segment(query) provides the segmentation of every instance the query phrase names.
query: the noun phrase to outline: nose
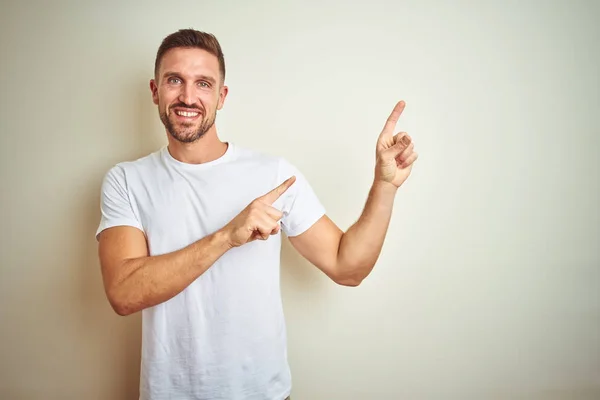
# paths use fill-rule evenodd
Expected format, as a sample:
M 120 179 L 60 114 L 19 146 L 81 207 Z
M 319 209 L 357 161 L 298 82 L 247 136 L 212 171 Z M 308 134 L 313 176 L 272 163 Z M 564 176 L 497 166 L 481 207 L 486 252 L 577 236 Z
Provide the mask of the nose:
M 193 84 L 184 84 L 186 85 L 182 85 L 181 91 L 179 96 L 179 100 L 185 104 L 188 105 L 193 105 L 195 104 L 197 100 L 195 92 L 195 89 Z

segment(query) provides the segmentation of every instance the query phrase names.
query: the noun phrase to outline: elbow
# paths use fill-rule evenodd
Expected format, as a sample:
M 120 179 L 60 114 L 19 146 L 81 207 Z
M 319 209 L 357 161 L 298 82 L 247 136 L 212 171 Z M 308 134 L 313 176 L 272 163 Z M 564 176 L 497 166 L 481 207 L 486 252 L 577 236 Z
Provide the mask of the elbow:
M 132 314 L 136 311 L 132 309 L 132 308 L 128 303 L 126 299 L 113 293 L 108 293 L 107 296 L 110 304 L 114 312 L 120 316 L 127 316 Z
M 333 278 L 333 279 L 338 285 L 350 287 L 356 287 L 360 285 L 363 281 L 370 273 L 374 267 L 374 263 L 365 264 L 364 262 L 360 264 L 352 265 L 344 265 L 336 269 L 339 271 Z
M 331 277 L 334 282 L 341 286 L 354 287 L 358 287 L 367 276 L 368 276 L 375 266 L 375 262 L 367 259 L 354 260 L 350 260 L 346 257 L 342 259 L 338 258 L 334 268 L 329 269 L 334 272 Z
M 122 305 L 119 305 L 111 303 L 114 312 L 120 316 L 127 316 L 133 314 L 133 312 L 128 308 Z
M 359 273 L 349 273 L 345 274 L 341 274 L 335 277 L 334 282 L 341 286 L 352 287 L 356 287 L 360 285 L 365 277 Z
M 339 285 L 349 287 L 355 287 L 359 286 L 362 282 L 362 280 L 352 279 L 348 279 L 344 280 L 338 280 L 335 282 Z
M 127 305 L 121 302 L 115 301 L 114 300 L 109 302 L 114 312 L 120 316 L 127 316 L 131 314 L 132 314 L 132 312 Z

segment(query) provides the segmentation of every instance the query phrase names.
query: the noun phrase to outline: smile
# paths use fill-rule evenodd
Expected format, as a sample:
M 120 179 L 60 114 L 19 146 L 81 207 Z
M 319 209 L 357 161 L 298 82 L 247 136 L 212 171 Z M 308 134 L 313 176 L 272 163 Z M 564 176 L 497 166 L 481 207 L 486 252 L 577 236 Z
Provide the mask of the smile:
M 196 112 L 180 111 L 176 111 L 176 114 L 180 116 L 187 117 L 195 117 L 200 113 Z

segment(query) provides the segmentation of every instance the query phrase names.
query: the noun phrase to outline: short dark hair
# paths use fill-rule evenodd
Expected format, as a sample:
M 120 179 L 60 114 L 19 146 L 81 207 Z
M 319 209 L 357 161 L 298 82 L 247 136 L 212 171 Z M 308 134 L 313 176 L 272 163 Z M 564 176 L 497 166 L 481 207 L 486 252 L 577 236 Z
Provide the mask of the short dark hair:
M 158 73 L 163 56 L 169 50 L 175 48 L 198 48 L 206 51 L 216 56 L 218 59 L 221 76 L 221 82 L 225 81 L 225 66 L 224 55 L 220 45 L 216 37 L 212 34 L 192 29 L 181 29 L 164 38 L 157 52 L 154 72 L 156 78 Z

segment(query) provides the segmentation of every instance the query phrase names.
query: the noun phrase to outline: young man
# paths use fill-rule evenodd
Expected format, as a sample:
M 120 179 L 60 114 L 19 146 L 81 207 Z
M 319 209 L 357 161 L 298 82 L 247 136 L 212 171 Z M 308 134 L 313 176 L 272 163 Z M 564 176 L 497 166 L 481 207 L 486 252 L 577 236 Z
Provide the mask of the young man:
M 139 311 L 143 313 L 142 354 L 140 398 L 146 400 L 179 399 L 282 400 L 291 394 L 291 379 L 286 350 L 286 335 L 279 283 L 281 232 L 285 233 L 298 252 L 339 285 L 356 286 L 370 273 L 381 251 L 397 190 L 408 177 L 417 155 L 407 133 L 392 133 L 405 104 L 401 101 L 396 105 L 377 141 L 374 180 L 362 216 L 344 233 L 326 216 L 324 208 L 302 174 L 284 158 L 265 155 L 219 139 L 215 125 L 216 111 L 222 108 L 227 95 L 224 58 L 219 43 L 213 35 L 193 30 L 181 30 L 165 37 L 157 53 L 154 78 L 150 82 L 152 97 L 167 132 L 168 145 L 154 153 L 135 161 L 119 163 L 108 171 L 102 184 L 101 219 L 98 229 L 99 255 L 107 298 L 118 315 L 128 315 Z

